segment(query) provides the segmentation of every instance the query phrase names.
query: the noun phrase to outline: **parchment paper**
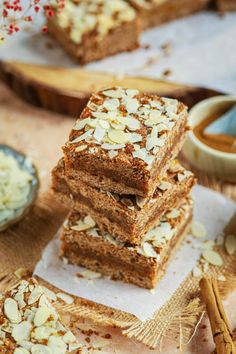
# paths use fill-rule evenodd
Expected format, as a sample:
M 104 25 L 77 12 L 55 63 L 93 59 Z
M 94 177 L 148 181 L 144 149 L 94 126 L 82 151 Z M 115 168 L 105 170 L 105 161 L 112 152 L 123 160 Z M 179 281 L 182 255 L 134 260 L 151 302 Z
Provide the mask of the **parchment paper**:
M 221 17 L 215 12 L 204 12 L 175 21 L 154 29 L 146 31 L 141 36 L 142 45 L 150 45 L 148 49 L 141 48 L 133 52 L 120 54 L 86 66 L 91 69 L 114 73 L 120 75 L 126 74 L 131 75 L 148 76 L 154 78 L 163 78 L 163 72 L 169 69 L 172 74 L 164 79 L 199 86 L 210 87 L 228 93 L 236 94 L 236 13 L 231 13 Z M 19 60 L 33 63 L 48 64 L 58 66 L 78 66 L 48 35 L 40 34 L 40 29 L 43 23 L 43 19 L 40 15 L 36 18 L 33 31 L 21 31 L 11 37 L 7 37 L 6 44 L 0 46 L 0 59 Z M 170 55 L 166 56 L 161 49 L 162 44 L 170 43 L 171 48 Z
M 149 318 L 167 301 L 193 268 L 201 253 L 200 244 L 203 240 L 195 239 L 190 236 L 186 239 L 191 239 L 191 243 L 184 242 L 178 251 L 170 264 L 164 277 L 158 285 L 154 294 L 147 290 L 131 285 L 105 279 L 96 279 L 92 282 L 85 279 L 79 279 L 79 283 L 74 279 L 77 272 L 82 272 L 83 268 L 70 265 L 65 265 L 58 257 L 58 246 L 59 248 L 58 235 L 54 240 L 48 245 L 35 269 L 35 274 L 46 280 L 62 290 L 81 297 L 136 315 L 139 319 L 144 320 Z M 232 201 L 219 194 L 201 186 L 194 187 L 193 195 L 195 204 L 194 209 L 194 220 L 198 221 L 204 224 L 207 230 L 207 239 L 214 239 L 220 234 L 231 217 L 236 211 L 236 204 Z

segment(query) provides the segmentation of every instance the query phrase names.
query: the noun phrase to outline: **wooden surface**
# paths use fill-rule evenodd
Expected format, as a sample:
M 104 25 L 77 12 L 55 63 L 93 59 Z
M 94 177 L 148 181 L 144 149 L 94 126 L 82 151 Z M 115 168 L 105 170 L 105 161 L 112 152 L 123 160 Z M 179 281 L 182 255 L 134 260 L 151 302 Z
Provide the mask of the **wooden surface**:
M 17 62 L 8 62 L 0 61 L 0 79 L 4 81 L 11 89 L 21 97 L 32 104 L 54 111 L 67 114 L 74 116 L 79 114 L 86 104 L 92 92 L 99 90 L 102 88 L 112 86 L 119 86 L 137 89 L 147 93 L 176 98 L 184 102 L 187 106 L 191 107 L 202 99 L 220 94 L 220 93 L 211 89 L 207 89 L 199 87 L 195 87 L 164 81 L 138 77 L 128 77 L 120 78 L 114 75 L 98 72 L 75 68 L 53 67 Z
M 69 117 L 51 113 L 40 109 L 35 108 L 25 103 L 16 97 L 4 86 L 0 85 L 0 131 L 1 143 L 6 143 L 20 150 L 29 155 L 38 168 L 41 182 L 40 193 L 39 199 L 30 214 L 18 225 L 14 226 L 6 232 L 0 233 L 0 241 L 6 240 L 5 246 L 0 250 L 1 261 L 8 263 L 12 271 L 21 265 L 21 261 L 27 259 L 27 263 L 29 268 L 34 266 L 35 262 L 40 258 L 40 251 L 36 251 L 34 246 L 36 242 L 42 250 L 48 242 L 55 234 L 63 221 L 67 212 L 62 206 L 57 204 L 54 199 L 50 194 L 50 171 L 57 161 L 61 156 L 61 147 L 66 140 L 74 120 Z M 114 353 L 114 347 L 117 353 L 140 353 L 144 354 L 149 353 L 158 353 L 158 351 L 150 351 L 143 346 L 123 338 L 118 330 L 112 330 L 112 343 L 109 343 L 108 348 L 104 353 Z M 199 332 L 187 349 L 185 353 L 198 353 L 204 354 L 213 349 L 213 344 L 211 340 L 209 328 L 206 327 Z M 199 182 L 207 186 L 222 192 L 236 200 L 236 189 L 235 185 L 223 183 L 199 174 Z M 166 354 L 173 354 L 179 352 L 178 348 L 171 344 L 161 351 Z M 16 239 L 21 240 L 22 247 L 18 250 L 18 259 L 13 258 L 14 248 Z M 230 309 L 236 302 L 236 297 L 232 297 L 231 303 L 227 308 L 230 315 L 236 317 Z M 26 236 L 31 235 L 30 241 Z M 4 269 L 1 269 L 1 273 L 4 274 Z M 5 270 L 9 271 L 9 267 Z

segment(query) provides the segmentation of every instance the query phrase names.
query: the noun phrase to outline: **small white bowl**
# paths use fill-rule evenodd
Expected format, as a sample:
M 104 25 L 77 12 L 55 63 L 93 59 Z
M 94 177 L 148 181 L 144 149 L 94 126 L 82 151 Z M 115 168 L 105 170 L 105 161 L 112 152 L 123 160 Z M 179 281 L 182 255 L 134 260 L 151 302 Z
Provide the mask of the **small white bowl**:
M 227 181 L 236 182 L 236 153 L 229 153 L 220 151 L 212 148 L 200 141 L 192 131 L 190 131 L 183 148 L 183 155 L 194 167 L 209 174 Z M 189 119 L 190 128 L 193 128 L 201 122 L 218 111 L 219 109 L 230 108 L 234 104 L 236 104 L 236 96 L 217 96 L 202 101 L 196 105 L 190 110 Z

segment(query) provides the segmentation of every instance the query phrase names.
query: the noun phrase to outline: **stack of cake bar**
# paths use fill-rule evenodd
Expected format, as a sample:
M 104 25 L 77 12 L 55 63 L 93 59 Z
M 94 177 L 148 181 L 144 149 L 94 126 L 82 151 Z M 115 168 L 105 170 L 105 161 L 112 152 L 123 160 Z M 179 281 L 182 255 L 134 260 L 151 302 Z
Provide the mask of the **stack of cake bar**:
M 70 133 L 69 140 L 63 148 L 64 156 L 52 172 L 53 188 L 61 202 L 70 208 L 71 212 L 65 223 L 61 238 L 61 256 L 67 258 L 69 262 L 85 267 L 93 271 L 146 288 L 153 288 L 162 275 L 174 251 L 188 230 L 192 215 L 192 202 L 190 196 L 191 189 L 195 182 L 193 174 L 182 167 L 175 159 L 182 146 L 187 130 L 187 108 L 177 100 L 142 94 L 136 90 L 115 87 L 98 92 L 93 95 Z

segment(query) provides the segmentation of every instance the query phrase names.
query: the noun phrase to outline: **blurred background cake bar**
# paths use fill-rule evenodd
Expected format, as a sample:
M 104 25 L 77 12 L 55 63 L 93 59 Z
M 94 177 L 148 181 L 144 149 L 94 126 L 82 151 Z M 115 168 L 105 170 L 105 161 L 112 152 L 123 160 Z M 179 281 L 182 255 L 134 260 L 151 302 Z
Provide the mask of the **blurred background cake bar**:
M 133 5 L 137 10 L 141 20 L 141 24 L 143 29 L 154 27 L 166 22 L 174 20 L 181 17 L 187 16 L 194 13 L 205 9 L 210 2 L 210 0 L 130 0 Z
M 111 233 L 116 240 L 123 242 L 127 242 L 131 244 L 139 244 L 142 238 L 146 232 L 157 224 L 161 216 L 170 209 L 178 207 L 189 194 L 195 182 L 193 174 L 182 167 L 177 161 L 173 161 L 166 175 L 165 175 L 152 196 L 145 198 L 132 195 L 120 195 L 95 188 L 88 185 L 81 181 L 79 184 L 65 177 L 63 160 L 62 158 L 54 169 L 52 174 L 53 182 L 53 189 L 59 201 L 66 205 L 70 208 L 83 214 L 88 214 L 95 220 L 101 231 Z
M 236 1 L 234 0 L 216 0 L 217 7 L 220 11 L 225 12 L 232 11 L 236 11 Z
M 163 275 L 167 265 L 176 249 L 188 231 L 192 217 L 192 205 L 191 201 L 186 199 L 182 205 L 177 209 L 173 209 L 164 215 L 157 226 L 146 233 L 139 246 L 131 246 L 130 244 L 118 242 L 110 233 L 102 233 L 93 219 L 89 215 L 85 216 L 75 212 L 72 212 L 65 224 L 61 237 L 61 256 L 66 258 L 70 263 L 85 267 L 93 271 L 101 273 L 110 277 L 115 280 L 121 280 L 145 288 L 154 288 L 159 280 Z
M 92 61 L 124 51 L 130 51 L 138 47 L 139 35 L 139 25 L 135 10 L 130 5 L 127 1 L 121 0 L 89 0 L 83 1 L 77 0 L 66 0 L 63 10 L 55 6 L 55 15 L 48 18 L 48 30 L 63 47 L 66 51 L 83 64 Z
M 145 95 L 137 90 L 133 90 L 116 87 L 98 92 L 93 95 L 72 130 L 68 141 L 63 148 L 65 156 L 65 172 L 66 176 L 104 190 L 121 194 L 132 194 L 144 197 L 153 195 L 158 183 L 181 148 L 187 131 L 187 111 L 186 106 L 174 99 L 162 98 L 152 95 Z

